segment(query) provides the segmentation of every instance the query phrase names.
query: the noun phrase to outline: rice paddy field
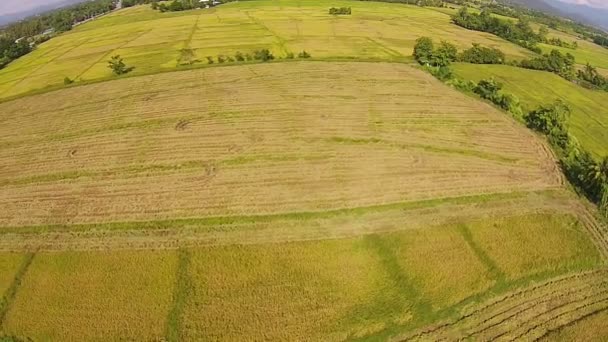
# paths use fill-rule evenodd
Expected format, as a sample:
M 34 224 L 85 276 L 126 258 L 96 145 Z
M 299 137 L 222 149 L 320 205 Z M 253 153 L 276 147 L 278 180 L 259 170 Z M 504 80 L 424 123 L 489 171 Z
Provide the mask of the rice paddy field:
M 37 340 L 316 340 L 321 341 L 458 338 L 536 338 L 570 331 L 608 308 L 606 281 L 607 229 L 590 208 L 567 189 L 552 154 L 538 137 L 496 109 L 451 89 L 420 70 L 401 63 L 296 61 L 292 62 L 215 67 L 121 79 L 20 98 L 0 104 L 0 337 Z
M 160 14 L 145 5 L 117 11 L 44 43 L 37 50 L 0 71 L 0 279 L 0 341 L 207 341 L 283 340 L 287 341 L 586 340 L 608 337 L 603 321 L 608 311 L 608 228 L 594 208 L 569 189 L 546 142 L 505 113 L 447 86 L 407 63 L 415 39 L 424 34 L 456 42 L 461 49 L 473 42 L 499 47 L 516 59 L 529 53 L 492 35 L 463 30 L 449 23 L 449 16 L 435 9 L 374 2 L 237 1 L 213 9 Z M 570 84 L 556 76 L 503 67 L 455 65 L 456 73 L 469 79 L 497 77 L 529 107 L 554 101 L 547 94 L 562 96 L 575 108 L 572 125 L 579 140 L 599 155 L 606 152 L 602 95 Z M 209 55 L 244 53 L 267 47 L 279 58 L 306 49 L 314 60 L 196 67 Z M 117 53 L 136 68 L 132 77 L 62 88 L 63 77 L 89 81 L 109 79 L 106 60 Z M 180 70 L 183 48 L 193 49 L 199 62 Z M 327 16 L 329 6 L 352 6 L 352 17 Z M 31 91 L 59 84 L 40 93 Z
M 121 55 L 128 65 L 135 67 L 134 74 L 142 74 L 173 70 L 181 64 L 203 65 L 207 63 L 206 56 L 231 55 L 238 51 L 245 53 L 264 48 L 270 49 L 276 57 L 285 57 L 289 52 L 297 54 L 303 50 L 309 51 L 315 59 L 331 58 L 397 60 L 407 59 L 411 56 L 415 40 L 422 35 L 453 42 L 460 48 L 468 48 L 473 42 L 500 48 L 511 57 L 520 58 L 529 55 L 528 51 L 490 34 L 468 31 L 450 23 L 450 16 L 430 8 L 371 2 L 344 1 L 324 2 L 301 0 L 286 0 L 274 1 L 262 0 L 234 2 L 212 9 L 164 13 L 152 10 L 149 6 L 138 6 L 119 11 L 80 26 L 41 45 L 32 53 L 16 61 L 0 72 L 0 98 L 11 97 L 49 86 L 62 86 L 65 76 L 77 81 L 88 81 L 112 77 L 107 61 L 114 55 Z M 353 16 L 330 16 L 327 11 L 330 6 L 348 6 L 353 8 Z M 191 49 L 195 53 L 184 62 L 181 49 Z
M 572 115 L 570 121 L 571 132 L 587 150 L 599 157 L 608 156 L 608 117 L 605 106 L 608 100 L 608 92 L 585 89 L 554 74 L 547 72 L 530 70 L 504 65 L 475 65 L 458 63 L 453 66 L 455 74 L 462 78 L 477 81 L 493 77 L 504 85 L 503 91 L 516 95 L 519 99 L 525 112 L 535 109 L 542 105 L 548 105 L 559 99 L 567 103 L 572 108 Z

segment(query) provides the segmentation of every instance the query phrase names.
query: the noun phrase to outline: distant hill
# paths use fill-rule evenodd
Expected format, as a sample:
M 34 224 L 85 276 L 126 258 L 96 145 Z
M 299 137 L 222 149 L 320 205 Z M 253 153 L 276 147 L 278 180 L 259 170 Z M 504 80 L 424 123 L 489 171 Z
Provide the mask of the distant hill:
M 4 26 L 9 24 L 26 18 L 32 16 L 40 14 L 60 8 L 86 1 L 87 0 L 60 0 L 60 1 L 44 5 L 28 10 L 19 12 L 0 15 L 0 26 Z
M 604 30 L 608 30 L 608 9 L 601 9 L 585 5 L 581 5 L 563 2 L 558 0 L 507 0 L 504 2 L 509 2 L 545 12 L 565 17 L 604 29 Z

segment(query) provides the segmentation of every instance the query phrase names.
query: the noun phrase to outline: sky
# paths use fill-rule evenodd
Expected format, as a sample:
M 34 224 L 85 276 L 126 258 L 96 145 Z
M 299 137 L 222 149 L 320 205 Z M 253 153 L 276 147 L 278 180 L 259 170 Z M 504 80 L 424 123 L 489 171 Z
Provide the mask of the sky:
M 61 2 L 63 0 L 0 0 L 0 15 L 15 13 L 24 11 L 32 9 L 38 6 L 55 3 Z
M 573 3 L 581 5 L 585 5 L 598 8 L 603 8 L 608 9 L 608 0 L 558 0 L 560 1 L 569 3 Z

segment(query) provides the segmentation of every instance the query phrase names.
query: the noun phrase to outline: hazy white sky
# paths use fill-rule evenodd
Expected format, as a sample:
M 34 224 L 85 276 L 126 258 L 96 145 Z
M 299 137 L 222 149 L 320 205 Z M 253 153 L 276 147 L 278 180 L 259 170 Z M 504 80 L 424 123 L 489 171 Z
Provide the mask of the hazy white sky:
M 608 0 L 558 0 L 564 2 L 573 3 L 591 6 L 591 7 L 604 8 L 608 9 Z
M 5 14 L 20 12 L 22 11 L 31 9 L 41 5 L 55 3 L 63 1 L 61 0 L 0 0 L 0 15 Z

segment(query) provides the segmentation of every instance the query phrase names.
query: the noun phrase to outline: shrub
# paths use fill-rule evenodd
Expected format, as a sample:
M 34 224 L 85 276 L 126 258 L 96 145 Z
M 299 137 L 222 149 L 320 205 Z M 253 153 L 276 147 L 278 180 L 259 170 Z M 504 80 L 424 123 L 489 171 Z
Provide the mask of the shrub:
M 221 55 L 218 55 L 217 58 L 217 62 L 221 64 L 225 62 L 226 60 L 225 56 Z
M 253 59 L 258 60 L 264 61 L 265 62 L 271 60 L 275 59 L 274 58 L 273 54 L 267 49 L 260 49 L 262 50 L 258 50 L 254 51 L 253 55 Z
M 134 67 L 127 67 L 120 55 L 116 55 L 111 57 L 111 58 L 108 62 L 108 66 L 112 71 L 115 75 L 121 75 L 126 74 L 134 70 Z
M 214 64 L 214 61 L 212 57 L 211 56 L 207 56 L 206 58 L 207 60 L 207 64 Z
M 75 82 L 73 81 L 75 80 L 70 79 L 69 77 L 65 77 L 64 80 L 64 85 L 69 85 Z
M 553 49 L 550 54 L 546 54 L 536 58 L 530 59 L 525 59 L 521 61 L 519 66 L 525 68 L 529 69 L 549 71 L 557 74 L 566 79 L 571 80 L 574 76 L 574 68 L 575 60 L 574 56 L 569 53 L 563 54 L 560 51 Z
M 505 61 L 505 54 L 500 50 L 495 48 L 491 48 L 483 47 L 478 44 L 474 43 L 472 48 L 466 50 L 461 53 L 458 60 L 465 62 L 477 64 L 503 64 Z
M 457 48 L 452 44 L 445 41 L 442 41 L 437 49 L 434 48 L 434 44 L 431 38 L 426 37 L 417 38 L 414 48 L 414 58 L 422 65 L 441 67 L 448 66 L 451 62 L 455 61 L 458 53 Z
M 413 57 L 422 65 L 430 65 L 432 58 L 434 49 L 434 45 L 432 39 L 428 37 L 422 37 L 417 39 L 414 48 Z
M 243 61 L 245 60 L 245 56 L 240 52 L 238 50 L 235 54 L 235 57 L 236 61 Z
M 298 58 L 302 58 L 307 59 L 305 58 L 309 58 L 312 56 L 309 53 L 304 50 L 298 54 Z
M 294 53 L 290 52 L 286 54 L 286 59 L 294 59 Z
M 347 7 L 335 8 L 333 7 L 329 9 L 329 14 L 332 15 L 350 15 L 352 14 L 351 7 Z

